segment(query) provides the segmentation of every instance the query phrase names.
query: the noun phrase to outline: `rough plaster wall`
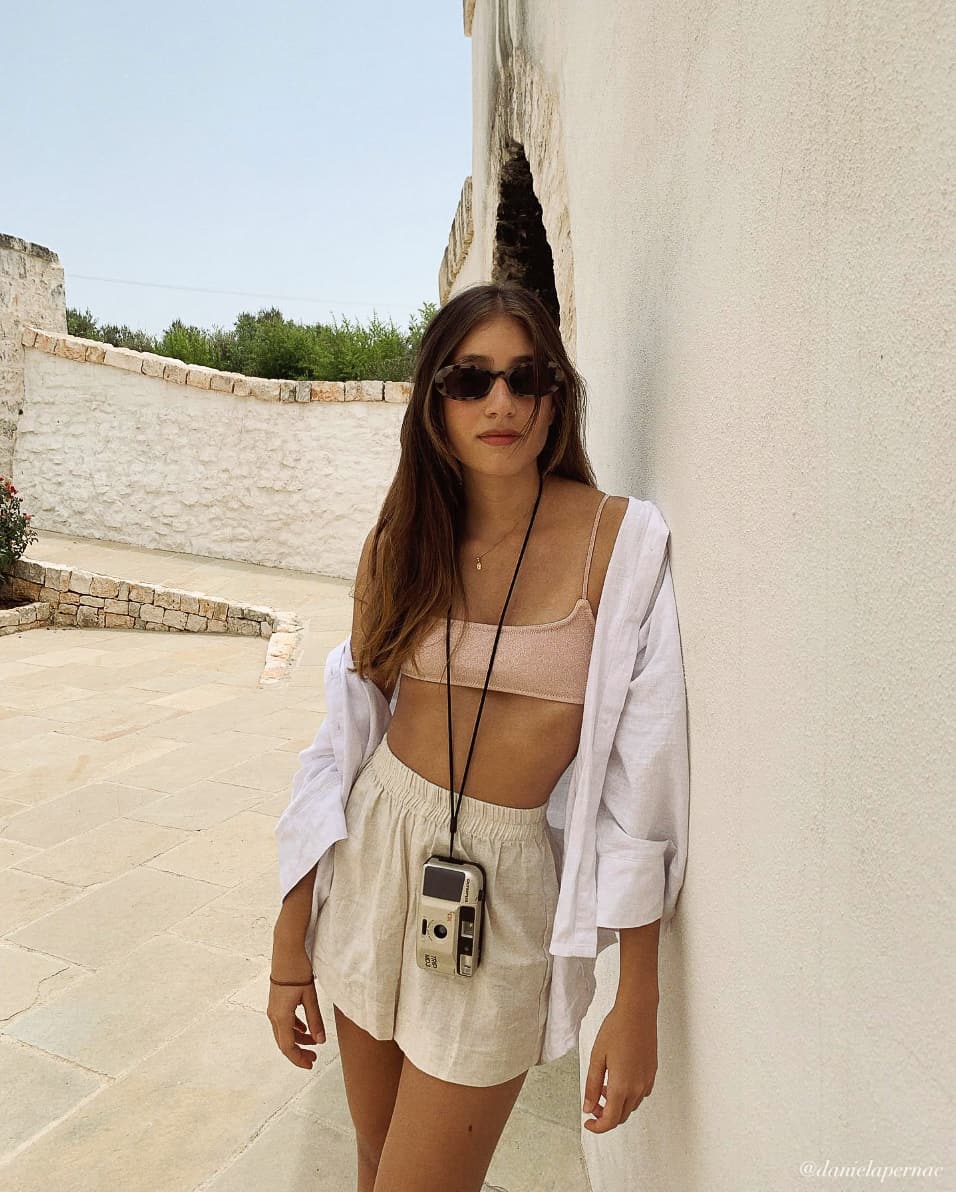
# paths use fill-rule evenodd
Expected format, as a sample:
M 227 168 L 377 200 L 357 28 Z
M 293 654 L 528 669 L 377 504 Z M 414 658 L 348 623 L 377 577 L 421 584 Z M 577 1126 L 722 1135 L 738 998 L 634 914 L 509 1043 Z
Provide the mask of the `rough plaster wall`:
M 952 5 L 881 0 L 787 6 L 607 4 L 601 14 L 571 1 L 478 0 L 474 25 L 474 241 L 455 288 L 489 273 L 494 230 L 491 145 L 500 48 L 514 38 L 560 97 L 573 253 L 578 365 L 590 385 L 589 449 L 602 489 L 652 497 L 668 518 L 689 698 L 692 776 L 691 849 L 675 932 L 661 944 L 660 1069 L 653 1093 L 627 1123 L 603 1138 L 582 1132 L 595 1192 L 761 1192 L 808 1187 L 800 1162 L 954 1162 L 949 1137 L 951 882 L 941 826 L 951 824 L 953 573 L 947 553 L 952 521 L 951 210 L 943 196 L 953 160 Z M 599 991 L 581 1036 L 582 1065 L 616 988 L 616 948 L 599 961 Z M 937 1186 L 940 1180 L 899 1179 L 895 1188 Z
M 26 402 L 20 422 L 16 458 L 17 484 L 38 528 L 162 549 L 258 563 L 352 579 L 365 536 L 375 520 L 398 461 L 400 424 L 407 406 L 388 402 L 273 403 L 193 388 L 92 363 L 76 362 L 32 349 L 26 349 Z
M 65 293 L 63 269 L 56 254 L 44 247 L 6 234 L 0 234 L 0 475 L 11 476 L 13 469 L 13 458 L 17 424 L 24 397 L 24 350 L 21 344 L 21 332 L 25 324 L 59 332 L 66 332 Z

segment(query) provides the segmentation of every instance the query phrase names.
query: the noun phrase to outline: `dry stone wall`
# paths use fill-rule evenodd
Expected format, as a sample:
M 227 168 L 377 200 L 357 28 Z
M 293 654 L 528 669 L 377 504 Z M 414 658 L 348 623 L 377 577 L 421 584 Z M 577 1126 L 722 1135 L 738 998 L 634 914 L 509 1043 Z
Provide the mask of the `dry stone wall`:
M 66 332 L 65 291 L 63 269 L 56 254 L 46 247 L 0 233 L 0 475 L 11 476 L 18 420 L 24 399 L 24 350 L 21 340 L 22 327 L 28 323 L 42 326 L 56 332 Z
M 0 612 L 0 636 L 49 625 L 100 628 L 137 629 L 156 632 L 190 632 L 223 633 L 265 638 L 270 642 L 260 684 L 275 682 L 287 676 L 300 651 L 303 623 L 295 613 L 262 606 L 244 605 L 207 595 L 63 567 L 51 563 L 20 559 L 15 562 L 4 591 L 29 603 Z

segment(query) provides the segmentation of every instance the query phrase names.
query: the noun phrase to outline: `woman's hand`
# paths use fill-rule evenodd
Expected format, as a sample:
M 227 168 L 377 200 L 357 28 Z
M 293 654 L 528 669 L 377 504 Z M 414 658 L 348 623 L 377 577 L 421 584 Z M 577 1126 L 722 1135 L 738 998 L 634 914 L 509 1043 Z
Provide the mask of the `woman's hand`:
M 277 980 L 310 982 L 299 986 L 271 984 L 267 1012 L 279 1050 L 296 1066 L 311 1069 L 317 1054 L 301 1044 L 323 1044 L 326 1038 L 315 986 L 308 980 L 313 969 L 303 942 L 296 943 L 274 933 L 271 974 Z M 307 1025 L 302 1023 L 295 1011 L 301 1003 L 303 1007 Z
M 604 1020 L 595 1038 L 586 1080 L 583 1112 L 593 1114 L 583 1125 L 593 1133 L 605 1133 L 623 1123 L 652 1090 L 657 1070 L 657 997 L 646 997 L 615 1004 Z M 598 1102 L 602 1095 L 605 1101 L 603 1106 Z

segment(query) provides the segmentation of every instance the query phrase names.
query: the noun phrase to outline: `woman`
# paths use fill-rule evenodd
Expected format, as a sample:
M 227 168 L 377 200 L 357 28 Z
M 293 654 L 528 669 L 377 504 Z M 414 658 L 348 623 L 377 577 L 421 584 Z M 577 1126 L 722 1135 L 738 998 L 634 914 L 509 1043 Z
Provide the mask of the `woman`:
M 326 718 L 296 773 L 289 807 L 276 826 L 283 904 L 274 931 L 269 1017 L 279 1049 L 295 1064 L 310 1068 L 315 1056 L 300 1045 L 325 1042 L 313 971 L 333 1002 L 344 1080 L 358 1145 L 359 1190 L 478 1189 L 529 1068 L 572 1049 L 594 989 L 594 956 L 619 939 L 621 974 L 616 1001 L 594 1040 L 585 1087 L 585 1128 L 601 1134 L 626 1120 L 655 1083 L 659 929 L 670 922 L 685 869 L 688 789 L 685 691 L 664 521 L 653 503 L 599 492 L 583 447 L 584 385 L 565 353 L 557 326 L 535 295 L 513 284 L 481 284 L 462 291 L 438 311 L 424 333 L 402 430 L 400 464 L 357 565 L 351 635 L 328 657 L 325 674 Z M 426 894 L 431 866 L 470 873 L 473 885 L 455 886 L 450 940 Z M 483 899 L 457 912 L 462 887 L 474 897 L 484 875 Z M 295 1015 L 301 1002 L 309 1028 Z

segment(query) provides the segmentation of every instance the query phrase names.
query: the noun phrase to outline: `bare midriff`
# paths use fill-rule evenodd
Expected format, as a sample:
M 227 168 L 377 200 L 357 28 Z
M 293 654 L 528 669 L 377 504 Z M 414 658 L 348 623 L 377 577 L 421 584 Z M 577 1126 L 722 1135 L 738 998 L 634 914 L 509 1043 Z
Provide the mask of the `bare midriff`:
M 583 717 L 583 705 L 488 689 L 463 794 L 488 803 L 530 809 L 546 803 L 555 785 L 577 754 Z M 504 623 L 509 624 L 546 623 L 567 615 L 581 595 L 581 577 L 592 521 L 600 494 L 587 486 L 564 480 L 564 510 L 540 536 L 533 552 L 531 536 Z M 447 685 L 402 675 L 395 710 L 387 730 L 389 748 L 409 768 L 437 785 L 449 788 Z M 452 709 L 454 792 L 462 791 L 462 780 L 482 693 L 481 688 L 455 685 L 453 661 L 451 696 Z M 500 570 L 495 583 L 488 583 L 487 561 L 480 574 L 471 576 L 466 553 L 462 556 L 470 618 L 496 624 L 500 614 L 482 594 L 507 591 L 517 552 L 495 564 Z M 591 567 L 588 598 L 596 618 L 610 554 L 625 509 L 609 501 L 600 525 Z

